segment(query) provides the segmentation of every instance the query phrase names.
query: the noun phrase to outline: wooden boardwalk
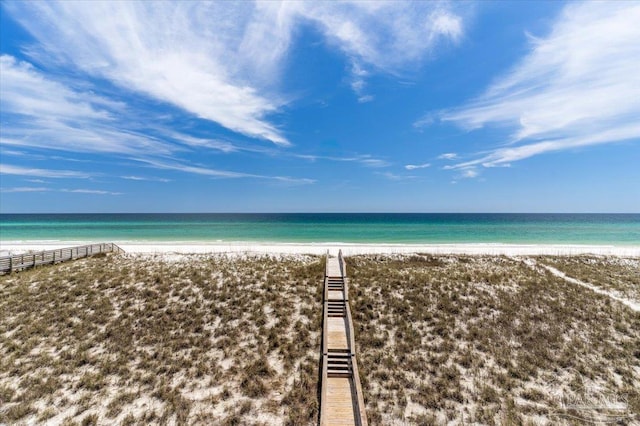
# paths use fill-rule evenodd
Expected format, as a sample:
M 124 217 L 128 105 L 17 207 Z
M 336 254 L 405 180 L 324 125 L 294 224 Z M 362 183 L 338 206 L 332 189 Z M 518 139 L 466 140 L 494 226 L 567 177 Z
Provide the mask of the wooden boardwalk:
M 112 252 L 121 253 L 125 252 L 120 247 L 113 243 L 101 243 L 95 244 L 43 251 L 39 252 L 2 257 L 0 259 L 0 274 L 15 272 L 42 265 L 59 263 L 65 261 L 87 257 L 102 253 Z
M 355 344 L 352 319 L 348 301 L 348 280 L 346 276 L 344 261 L 340 252 L 337 258 L 327 255 L 326 269 L 324 283 L 323 312 L 322 371 L 321 382 L 322 380 L 320 419 L 320 426 L 339 425 L 367 425 L 367 421 L 355 354 Z

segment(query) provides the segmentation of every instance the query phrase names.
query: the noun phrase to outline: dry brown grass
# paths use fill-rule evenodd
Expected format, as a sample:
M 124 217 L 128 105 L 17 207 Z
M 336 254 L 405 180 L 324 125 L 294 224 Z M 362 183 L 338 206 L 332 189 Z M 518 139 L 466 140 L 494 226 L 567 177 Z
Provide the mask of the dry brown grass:
M 418 255 L 407 257 L 385 256 L 361 256 L 347 259 L 351 280 L 350 297 L 356 330 L 356 345 L 368 416 L 373 424 L 582 424 L 587 420 L 621 419 L 622 424 L 640 420 L 640 315 L 612 300 L 579 286 L 571 285 L 549 273 L 531 268 L 521 261 L 503 257 L 439 256 Z M 594 409 L 598 406 L 612 407 L 611 401 L 618 402 L 621 409 Z
M 324 263 L 321 258 L 300 256 L 280 259 L 266 257 L 228 258 L 221 256 L 184 256 L 177 260 L 135 256 L 121 257 L 107 256 L 32 270 L 0 278 L 0 423 L 37 423 L 48 420 L 56 424 L 303 424 L 316 422 L 321 292 Z
M 94 258 L 28 271 L 0 278 L 0 423 L 107 424 L 315 424 L 318 413 L 318 371 L 323 259 L 309 256 L 243 258 L 193 255 L 174 258 L 130 256 Z M 640 316 L 615 301 L 509 257 L 419 256 L 361 256 L 347 259 L 360 372 L 370 424 L 580 424 L 585 420 L 622 419 L 622 425 L 640 421 Z M 603 274 L 633 289 L 633 270 L 610 266 Z M 602 405 L 602 398 L 620 403 L 622 410 L 575 410 L 575 405 Z M 566 260 L 545 257 L 537 260 L 561 268 Z M 595 284 L 574 270 L 564 272 Z

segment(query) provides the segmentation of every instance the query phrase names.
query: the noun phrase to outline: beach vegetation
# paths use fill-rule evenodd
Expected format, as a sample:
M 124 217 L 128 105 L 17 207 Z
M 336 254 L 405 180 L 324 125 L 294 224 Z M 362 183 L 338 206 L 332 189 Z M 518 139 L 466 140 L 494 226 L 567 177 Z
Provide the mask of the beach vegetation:
M 259 256 L 189 255 L 179 256 L 108 255 L 35 269 L 0 277 L 0 423 L 29 423 L 45 421 L 56 424 L 248 424 L 259 418 L 262 424 L 284 423 L 289 419 L 312 421 L 318 416 L 317 392 L 318 377 L 312 366 L 318 361 L 324 260 L 314 256 Z M 310 396 L 302 395 L 305 389 L 314 389 Z
M 640 314 L 604 295 L 570 283 L 520 258 L 501 256 L 439 256 L 435 259 L 426 253 L 408 256 L 384 255 L 347 257 L 350 280 L 350 300 L 354 321 L 359 368 L 368 416 L 377 424 L 447 424 L 574 424 L 579 417 L 596 422 L 614 418 L 624 423 L 640 420 L 640 413 L 634 405 L 640 388 L 640 361 L 636 349 L 640 340 Z M 598 273 L 595 266 L 591 276 L 580 275 L 582 279 L 597 281 L 606 272 L 619 289 L 635 286 L 635 261 L 610 260 L 613 271 Z M 583 259 L 545 257 L 544 261 L 558 265 L 586 263 Z M 570 413 L 568 401 L 583 401 L 582 405 L 595 407 L 579 413 Z M 593 402 L 604 395 L 617 403 L 605 408 Z
M 198 255 L 107 255 L 25 271 L 0 277 L 0 423 L 103 424 L 317 424 L 319 408 L 320 343 L 324 258 L 315 256 Z M 354 321 L 357 358 L 369 424 L 577 424 L 579 415 L 596 422 L 614 418 L 625 425 L 640 421 L 640 314 L 608 296 L 571 283 L 539 266 L 550 265 L 571 276 L 628 298 L 637 297 L 637 259 L 594 257 L 535 257 L 435 255 L 420 253 L 412 255 L 375 255 L 347 257 L 351 310 Z M 572 406 L 595 406 L 603 398 L 618 405 L 578 412 Z

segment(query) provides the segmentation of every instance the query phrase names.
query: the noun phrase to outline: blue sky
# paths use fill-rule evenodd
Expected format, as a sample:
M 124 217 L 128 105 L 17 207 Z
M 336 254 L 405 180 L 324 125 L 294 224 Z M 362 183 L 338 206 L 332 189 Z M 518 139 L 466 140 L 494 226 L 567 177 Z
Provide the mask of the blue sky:
M 640 212 L 640 7 L 638 2 L 317 2 L 59 2 L 2 2 L 0 25 L 0 212 L 609 212 Z

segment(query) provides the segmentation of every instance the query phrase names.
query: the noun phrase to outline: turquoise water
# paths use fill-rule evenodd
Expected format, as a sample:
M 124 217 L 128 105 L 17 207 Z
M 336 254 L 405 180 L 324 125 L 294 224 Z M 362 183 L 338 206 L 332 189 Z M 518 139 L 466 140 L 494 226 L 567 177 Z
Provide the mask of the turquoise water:
M 560 244 L 584 244 L 624 246 L 640 246 L 640 214 L 33 214 L 2 214 L 0 218 L 0 241 L 80 241 L 148 242 L 159 241 L 230 242 L 276 242 L 309 243 L 313 242 L 442 244 L 451 243 Z

